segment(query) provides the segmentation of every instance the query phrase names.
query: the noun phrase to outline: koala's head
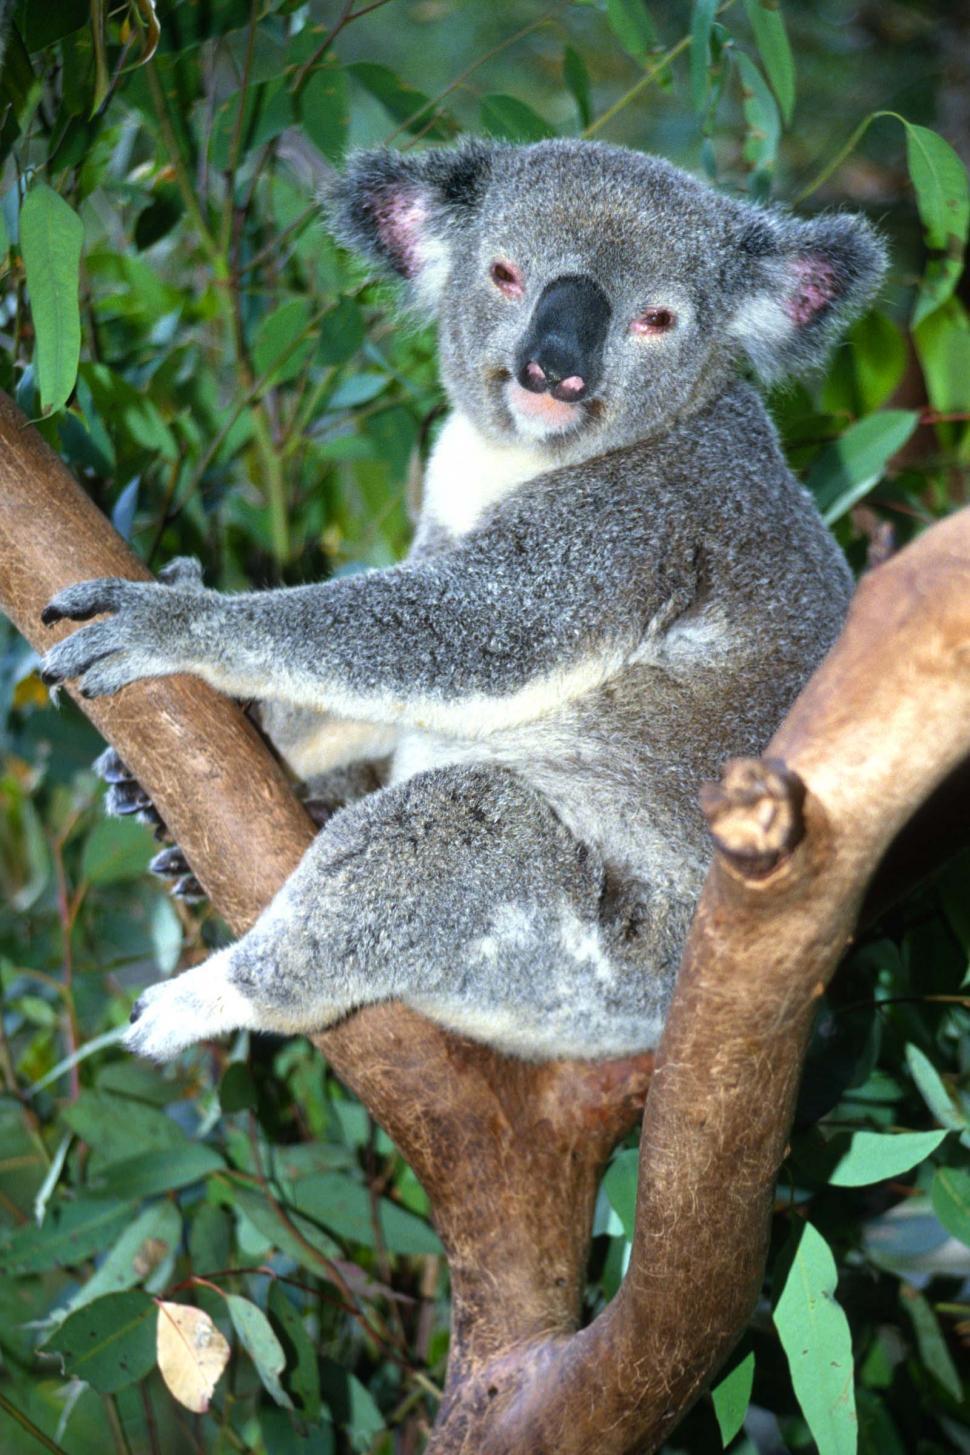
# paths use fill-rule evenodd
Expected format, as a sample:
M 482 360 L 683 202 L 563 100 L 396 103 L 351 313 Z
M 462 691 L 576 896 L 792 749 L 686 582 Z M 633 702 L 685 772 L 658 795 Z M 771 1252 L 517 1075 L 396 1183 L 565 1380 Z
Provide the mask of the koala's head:
M 480 140 L 417 154 L 359 152 L 324 200 L 336 234 L 409 281 L 414 302 L 438 317 L 443 380 L 454 403 L 492 438 L 540 444 L 560 459 L 614 447 L 653 434 L 723 389 L 745 358 L 768 381 L 817 367 L 846 323 L 872 298 L 885 268 L 884 247 L 859 217 L 831 213 L 806 221 L 729 198 L 658 158 L 593 142 L 555 140 L 520 147 Z

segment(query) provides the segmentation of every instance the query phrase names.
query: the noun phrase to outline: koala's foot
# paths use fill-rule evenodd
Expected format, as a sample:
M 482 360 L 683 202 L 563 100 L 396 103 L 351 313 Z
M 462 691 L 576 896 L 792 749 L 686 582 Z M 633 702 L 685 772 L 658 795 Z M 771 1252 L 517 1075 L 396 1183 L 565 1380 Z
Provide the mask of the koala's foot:
M 93 763 L 94 772 L 109 786 L 104 801 L 105 812 L 111 816 L 135 815 L 141 821 L 155 828 L 155 837 L 160 840 L 170 837 L 168 829 L 148 795 L 114 749 L 109 746 Z M 206 895 L 179 846 L 172 843 L 155 856 L 149 864 L 149 869 L 167 882 L 172 894 L 188 903 L 204 902 Z
M 171 979 L 148 987 L 133 1007 L 124 1043 L 129 1050 L 151 1059 L 162 1061 L 169 1059 L 203 1037 L 214 1037 L 230 1031 L 254 1027 L 257 1008 L 232 979 L 229 949 L 220 951 L 201 964 Z

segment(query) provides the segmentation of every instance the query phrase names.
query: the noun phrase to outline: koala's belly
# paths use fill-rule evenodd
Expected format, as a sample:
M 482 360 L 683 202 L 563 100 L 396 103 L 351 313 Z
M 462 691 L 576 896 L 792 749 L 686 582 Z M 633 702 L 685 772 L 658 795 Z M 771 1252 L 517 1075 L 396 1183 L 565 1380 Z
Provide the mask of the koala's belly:
M 392 759 L 389 785 L 394 786 L 404 782 L 420 773 L 451 764 L 487 760 L 491 755 L 484 751 L 474 752 L 474 747 L 478 746 L 451 739 L 440 738 L 432 734 L 419 731 L 413 731 L 400 734 Z

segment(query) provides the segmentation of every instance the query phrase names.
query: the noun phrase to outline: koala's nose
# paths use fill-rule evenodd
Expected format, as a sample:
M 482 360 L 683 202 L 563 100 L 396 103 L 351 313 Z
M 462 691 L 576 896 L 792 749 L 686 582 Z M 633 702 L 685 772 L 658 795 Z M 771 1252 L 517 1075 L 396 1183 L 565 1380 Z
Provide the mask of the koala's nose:
M 534 393 L 550 392 L 554 398 L 567 402 L 578 402 L 596 387 L 601 374 L 603 350 L 611 314 L 609 301 L 600 286 L 587 275 L 560 277 L 547 285 L 537 303 L 517 356 L 516 378 L 522 387 Z

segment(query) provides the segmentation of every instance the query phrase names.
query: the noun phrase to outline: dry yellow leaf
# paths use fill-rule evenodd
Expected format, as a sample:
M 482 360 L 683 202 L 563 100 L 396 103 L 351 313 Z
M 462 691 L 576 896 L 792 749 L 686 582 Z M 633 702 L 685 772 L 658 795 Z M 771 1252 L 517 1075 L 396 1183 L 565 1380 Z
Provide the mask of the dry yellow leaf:
M 192 1306 L 158 1300 L 157 1362 L 164 1381 L 175 1399 L 195 1414 L 207 1411 L 215 1387 L 230 1357 L 230 1346 L 207 1313 Z

